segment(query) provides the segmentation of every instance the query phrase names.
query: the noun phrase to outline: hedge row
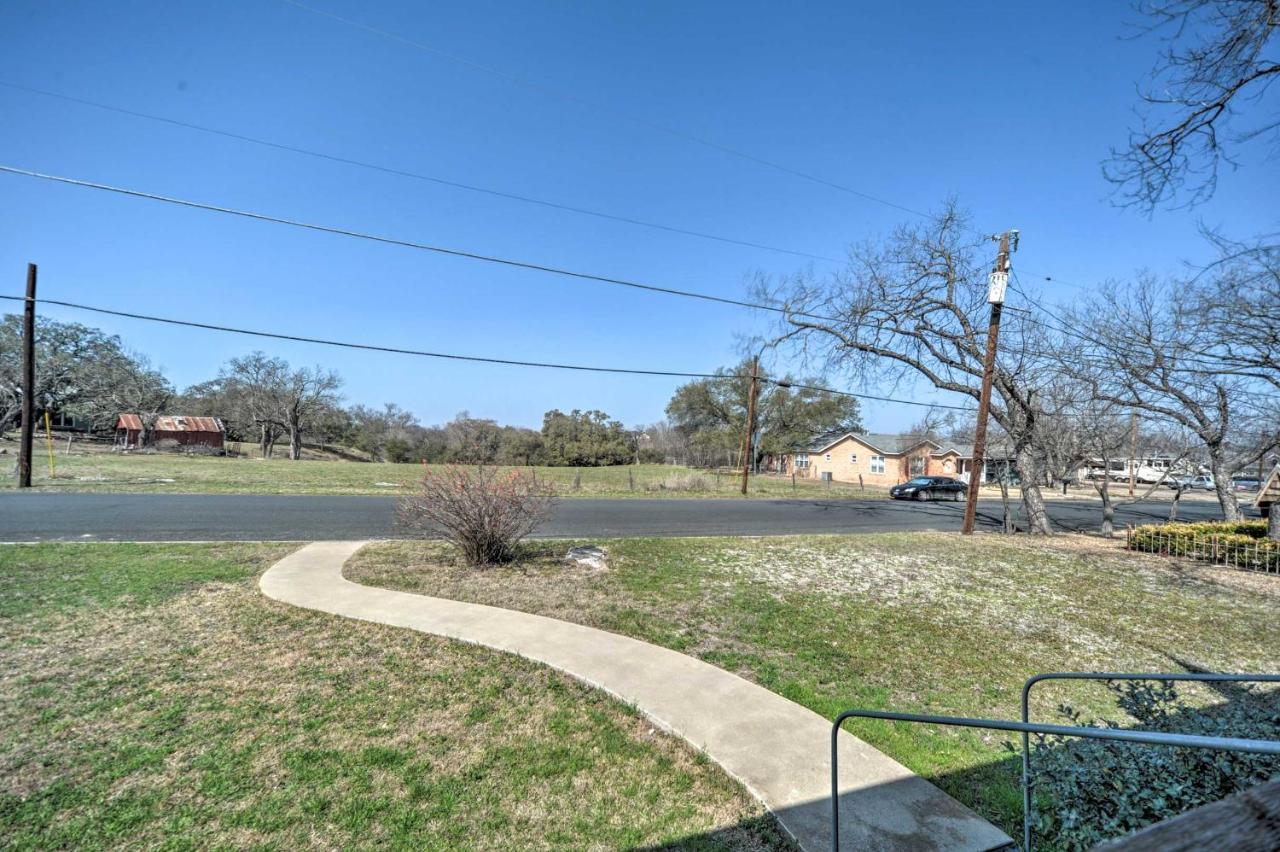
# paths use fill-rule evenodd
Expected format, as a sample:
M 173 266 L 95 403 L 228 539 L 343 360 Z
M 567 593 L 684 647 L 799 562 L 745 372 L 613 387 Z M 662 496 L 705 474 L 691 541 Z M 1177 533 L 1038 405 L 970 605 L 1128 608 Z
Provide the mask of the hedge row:
M 1280 543 L 1266 538 L 1267 521 L 1241 521 L 1150 525 L 1140 526 L 1130 530 L 1128 536 L 1129 549 L 1166 555 L 1181 556 L 1253 570 L 1280 571 Z

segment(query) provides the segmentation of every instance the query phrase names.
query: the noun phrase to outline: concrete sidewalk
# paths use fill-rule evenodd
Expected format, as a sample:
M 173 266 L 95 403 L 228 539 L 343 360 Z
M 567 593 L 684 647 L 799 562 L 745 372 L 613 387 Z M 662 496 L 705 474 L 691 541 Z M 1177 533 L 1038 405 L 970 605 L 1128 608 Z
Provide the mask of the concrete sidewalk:
M 830 850 L 830 721 L 753 683 L 694 658 L 620 635 L 536 615 L 365 586 L 345 580 L 343 565 L 365 542 L 323 542 L 308 545 L 272 566 L 259 581 L 264 595 L 297 606 L 373 622 L 413 629 L 506 651 L 543 663 L 629 702 L 661 728 L 685 739 L 736 778 L 777 817 L 805 851 Z M 1011 846 L 1009 837 L 940 790 L 852 735 L 842 734 L 840 741 L 841 846 L 845 850 L 989 850 Z

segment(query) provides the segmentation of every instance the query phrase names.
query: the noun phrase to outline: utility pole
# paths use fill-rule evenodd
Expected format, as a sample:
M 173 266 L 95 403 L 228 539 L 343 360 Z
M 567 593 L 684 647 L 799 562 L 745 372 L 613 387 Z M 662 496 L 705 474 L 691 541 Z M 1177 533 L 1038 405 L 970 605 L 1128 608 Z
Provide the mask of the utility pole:
M 21 428 L 17 474 L 19 488 L 30 488 L 32 484 L 32 461 L 35 424 L 34 404 L 35 386 L 35 360 L 34 345 L 37 266 L 29 262 L 27 271 L 26 296 L 24 304 L 23 329 Z
M 1129 477 L 1128 496 L 1132 499 L 1135 495 L 1135 486 L 1138 469 L 1137 451 L 1138 453 L 1138 413 L 1135 407 L 1131 413 L 1131 440 L 1129 470 Z
M 1009 254 L 1017 248 L 1019 232 L 1014 229 L 999 235 L 999 251 L 989 278 L 988 301 L 991 305 L 991 310 L 974 441 L 972 464 L 962 531 L 963 535 L 972 535 L 976 520 L 976 511 L 984 465 L 987 423 L 994 375 L 999 327 L 1011 263 Z
M 741 494 L 745 496 L 748 492 L 748 479 L 754 456 L 753 438 L 756 425 L 756 406 L 758 390 L 758 380 L 759 356 L 755 356 L 751 363 L 751 380 L 748 396 L 746 427 L 743 442 L 743 466 L 741 488 Z

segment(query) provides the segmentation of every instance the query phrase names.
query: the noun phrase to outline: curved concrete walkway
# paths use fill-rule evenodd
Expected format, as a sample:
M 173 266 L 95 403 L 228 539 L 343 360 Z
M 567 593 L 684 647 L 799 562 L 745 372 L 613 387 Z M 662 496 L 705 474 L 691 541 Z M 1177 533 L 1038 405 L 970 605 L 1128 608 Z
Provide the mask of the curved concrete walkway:
M 601 630 L 526 613 L 370 587 L 345 580 L 342 566 L 365 542 L 311 543 L 271 567 L 260 579 L 260 588 L 268 597 L 304 608 L 430 633 L 506 651 L 544 663 L 630 703 L 660 727 L 702 750 L 761 801 L 806 851 L 830 850 L 830 721 L 759 686 L 709 664 L 674 651 Z M 1009 837 L 929 783 L 852 735 L 843 734 L 840 743 L 841 849 L 845 850 L 993 850 L 1011 845 Z

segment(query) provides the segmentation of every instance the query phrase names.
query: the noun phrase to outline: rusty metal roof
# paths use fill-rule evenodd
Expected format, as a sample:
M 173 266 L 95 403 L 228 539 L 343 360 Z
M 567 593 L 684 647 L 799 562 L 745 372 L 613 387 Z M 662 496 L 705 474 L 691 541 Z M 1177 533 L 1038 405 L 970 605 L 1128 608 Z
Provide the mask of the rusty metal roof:
M 158 417 L 153 428 L 154 432 L 225 432 L 224 426 L 218 418 L 180 415 Z M 143 429 L 142 419 L 138 414 L 122 413 L 117 421 L 116 428 L 139 431 Z

